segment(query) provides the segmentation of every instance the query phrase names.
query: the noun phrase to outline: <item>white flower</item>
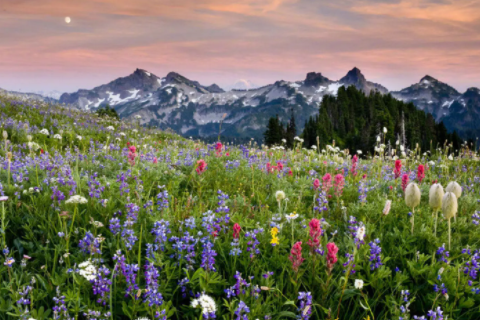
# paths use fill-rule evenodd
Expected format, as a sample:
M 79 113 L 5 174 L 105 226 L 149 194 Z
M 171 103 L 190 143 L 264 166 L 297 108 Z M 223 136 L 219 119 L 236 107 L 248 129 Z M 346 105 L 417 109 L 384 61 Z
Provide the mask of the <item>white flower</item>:
M 386 134 L 387 132 L 387 128 L 385 127 L 383 127 L 383 133 Z
M 199 298 L 197 299 L 192 300 L 191 305 L 192 307 L 196 308 L 200 306 L 202 310 L 202 314 L 208 314 L 215 313 L 217 309 L 215 302 L 211 297 L 205 294 L 201 294 Z
M 364 237 L 366 232 L 366 229 L 364 225 L 362 225 L 357 229 L 356 238 L 362 241 Z
M 139 131 L 137 129 L 133 129 L 132 132 L 137 133 Z
M 149 318 L 145 317 L 140 317 L 135 320 L 151 320 Z
M 37 151 L 40 147 L 37 143 L 33 142 L 28 142 L 27 144 L 30 150 L 31 149 L 35 151 Z
M 294 140 L 301 141 L 303 140 L 297 136 L 296 137 L 295 135 Z
M 116 129 L 112 126 L 108 126 L 106 129 L 110 131 L 114 131 Z
M 62 138 L 60 134 L 56 134 L 52 137 L 55 139 L 61 140 Z
M 127 135 L 123 132 L 120 132 L 119 135 L 121 136 L 125 136 Z
M 453 161 L 453 156 L 451 153 L 448 158 L 448 160 Z
M 317 146 L 313 145 L 312 144 L 311 149 L 316 150 L 317 148 Z
M 71 197 L 65 202 L 68 204 L 72 203 L 75 204 L 84 204 L 88 202 L 88 200 L 82 196 L 78 195 L 75 195 Z
M 284 143 L 286 143 L 286 139 L 284 139 L 280 140 Z
M 357 154 L 360 155 L 362 155 L 362 151 L 361 150 L 357 150 Z
M 40 133 L 45 135 L 49 135 L 49 131 L 47 129 L 43 129 L 39 131 L 41 132 Z
M 83 138 L 83 137 L 79 135 L 78 134 L 76 138 L 79 140 L 82 140 Z
M 355 288 L 360 290 L 362 289 L 364 284 L 363 280 L 359 279 L 356 279 L 355 282 L 354 287 L 355 285 Z
M 299 215 L 295 213 L 289 213 L 291 214 L 287 214 L 286 217 L 287 221 L 290 222 L 291 222 L 299 217 Z
M 285 199 L 286 195 L 285 195 L 284 191 L 278 190 L 280 191 L 276 191 L 275 196 L 277 201 L 281 201 L 281 200 Z
M 135 119 L 141 119 L 141 116 L 139 115 L 135 115 Z
M 96 278 L 97 270 L 90 260 L 86 260 L 88 261 L 83 262 L 78 265 L 79 269 L 79 274 L 84 277 L 88 280 L 93 280 Z
M 402 145 L 401 144 L 400 149 L 403 153 L 404 149 L 404 146 Z
M 380 142 L 381 140 L 380 136 L 377 136 L 377 142 Z

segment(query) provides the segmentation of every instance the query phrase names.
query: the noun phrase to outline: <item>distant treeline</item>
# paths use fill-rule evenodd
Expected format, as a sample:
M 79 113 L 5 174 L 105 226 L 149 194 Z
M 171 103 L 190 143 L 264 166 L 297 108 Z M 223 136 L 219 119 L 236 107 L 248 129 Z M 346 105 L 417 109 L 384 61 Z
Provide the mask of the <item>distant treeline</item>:
M 310 118 L 306 122 L 301 136 L 304 140 L 304 146 L 308 148 L 317 144 L 317 136 L 321 148 L 335 140 L 337 146 L 354 150 L 372 151 L 377 142 L 377 138 L 384 128 L 388 129 L 383 141 L 389 141 L 394 145 L 397 140 L 407 147 L 414 147 L 418 143 L 424 151 L 432 149 L 447 142 L 453 144 L 454 150 L 458 150 L 463 141 L 456 132 L 448 133 L 443 122 L 436 123 L 432 115 L 416 108 L 413 103 L 405 103 L 394 98 L 390 94 L 384 95 L 378 92 L 373 92 L 369 95 L 365 95 L 362 91 L 353 86 L 339 88 L 337 97 L 329 95 L 324 96 L 319 108 L 319 114 Z M 286 137 L 286 131 L 276 117 L 271 117 L 265 133 L 265 140 L 267 145 L 281 144 Z

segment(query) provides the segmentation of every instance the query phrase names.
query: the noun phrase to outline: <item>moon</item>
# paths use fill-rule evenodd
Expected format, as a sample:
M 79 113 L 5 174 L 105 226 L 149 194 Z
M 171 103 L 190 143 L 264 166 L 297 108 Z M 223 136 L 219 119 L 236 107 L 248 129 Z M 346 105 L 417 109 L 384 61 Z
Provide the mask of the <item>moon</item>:
M 68 25 L 71 21 L 71 18 L 69 17 L 65 17 L 65 21 Z

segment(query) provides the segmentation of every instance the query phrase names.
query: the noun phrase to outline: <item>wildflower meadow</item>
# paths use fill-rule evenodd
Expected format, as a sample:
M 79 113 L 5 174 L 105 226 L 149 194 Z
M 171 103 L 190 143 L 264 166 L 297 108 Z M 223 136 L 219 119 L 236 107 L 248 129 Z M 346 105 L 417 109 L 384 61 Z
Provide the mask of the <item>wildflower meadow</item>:
M 386 141 L 382 132 L 372 150 L 342 150 L 336 144 L 305 146 L 298 136 L 291 150 L 281 146 L 269 148 L 253 142 L 237 146 L 219 136 L 218 143 L 208 144 L 140 125 L 138 119 L 127 122 L 38 102 L 0 98 L 0 162 L 1 253 L 0 258 L 0 319 L 162 319 L 256 319 L 403 320 L 480 319 L 480 211 L 480 166 L 476 146 L 466 144 L 454 151 L 447 142 L 421 151 L 413 140 L 408 146 Z

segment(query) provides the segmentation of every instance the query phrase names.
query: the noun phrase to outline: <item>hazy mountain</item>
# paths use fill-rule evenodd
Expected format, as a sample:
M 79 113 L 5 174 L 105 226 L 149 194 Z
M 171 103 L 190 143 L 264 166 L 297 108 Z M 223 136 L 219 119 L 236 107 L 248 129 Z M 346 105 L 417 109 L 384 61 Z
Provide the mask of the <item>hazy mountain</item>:
M 239 79 L 232 85 L 226 87 L 227 90 L 247 90 L 252 89 L 260 87 L 248 80 L 244 79 Z
M 39 94 L 37 93 L 29 93 L 13 91 L 3 90 L 5 89 L 0 88 L 0 94 L 25 100 L 36 100 L 50 102 L 55 102 L 58 100 L 57 99 Z
M 170 128 L 186 136 L 195 136 L 208 137 L 217 135 L 222 121 L 222 135 L 233 137 L 261 137 L 269 118 L 278 114 L 282 121 L 287 121 L 293 107 L 299 131 L 310 116 L 317 114 L 319 105 L 325 95 L 336 95 L 339 88 L 343 86 L 354 86 L 367 93 L 378 91 L 385 94 L 389 92 L 384 86 L 367 80 L 359 69 L 355 67 L 339 80 L 331 80 L 320 73 L 309 72 L 303 81 L 285 81 L 281 80 L 269 85 L 257 87 L 247 80 L 239 81 L 233 90 L 225 91 L 216 84 L 206 86 L 172 71 L 164 77 L 159 77 L 145 70 L 137 69 L 131 74 L 90 90 L 82 89 L 72 93 L 64 93 L 59 98 L 59 102 L 71 107 L 93 111 L 107 104 L 115 108 L 122 119 L 141 115 L 141 124 Z M 417 83 L 399 91 L 390 92 L 397 99 L 415 104 L 418 108 L 433 114 L 437 121 L 443 121 L 449 131 L 456 130 L 465 138 L 480 136 L 480 95 L 478 88 L 471 88 L 462 94 L 450 86 L 428 75 Z M 0 89 L 0 93 L 12 95 L 25 99 L 34 99 L 51 102 L 55 102 L 59 92 L 37 94 L 5 91 Z

